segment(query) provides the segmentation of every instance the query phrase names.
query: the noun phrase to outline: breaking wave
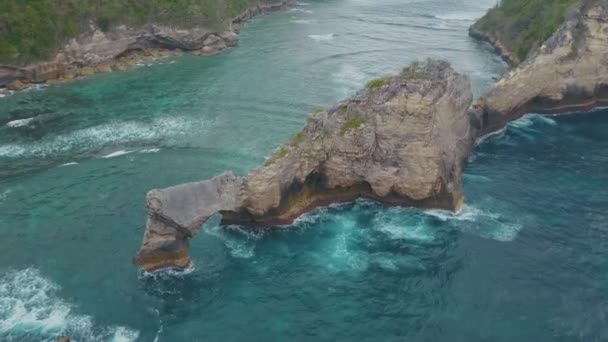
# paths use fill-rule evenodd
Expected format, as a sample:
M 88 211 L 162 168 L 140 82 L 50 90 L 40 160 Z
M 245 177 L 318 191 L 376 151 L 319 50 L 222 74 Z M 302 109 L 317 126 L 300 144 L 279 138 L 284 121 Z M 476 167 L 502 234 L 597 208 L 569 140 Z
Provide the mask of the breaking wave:
M 26 126 L 35 118 L 31 117 L 33 118 L 28 118 L 24 119 L 14 120 L 7 123 L 6 126 L 12 128 L 16 128 Z
M 98 151 L 106 147 L 128 144 L 138 144 L 155 142 L 173 139 L 197 133 L 206 128 L 209 123 L 204 121 L 177 117 L 171 118 L 160 118 L 148 123 L 136 122 L 132 121 L 111 123 L 82 129 L 66 134 L 48 137 L 32 143 L 20 143 L 0 145 L 0 157 L 11 158 L 54 157 L 68 154 Z M 111 154 L 106 157 L 116 156 Z
M 456 213 L 440 210 L 427 210 L 423 212 L 427 215 L 432 216 L 444 222 L 457 221 L 463 221 L 467 224 L 456 224 L 457 228 L 462 231 L 475 234 L 485 238 L 503 242 L 509 242 L 514 240 L 523 226 L 517 222 L 513 222 L 509 219 L 504 218 L 502 215 L 486 210 L 482 210 L 469 205 L 464 205 L 462 209 Z
M 138 340 L 139 332 L 122 326 L 99 327 L 95 325 L 92 317 L 75 313 L 73 305 L 57 296 L 58 286 L 42 276 L 38 270 L 31 268 L 19 271 L 7 271 L 0 278 L 0 341 L 44 341 L 53 342 L 61 336 L 68 336 L 75 341 L 102 341 L 125 342 Z

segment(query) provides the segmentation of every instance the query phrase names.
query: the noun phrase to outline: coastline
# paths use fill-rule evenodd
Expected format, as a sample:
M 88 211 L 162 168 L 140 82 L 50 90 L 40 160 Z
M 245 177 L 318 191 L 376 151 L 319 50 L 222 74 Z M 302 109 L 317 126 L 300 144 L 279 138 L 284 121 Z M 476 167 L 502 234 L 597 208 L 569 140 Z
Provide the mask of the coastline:
M 187 31 L 195 31 L 194 36 L 197 42 L 192 44 L 193 36 L 178 36 L 185 34 L 173 28 L 151 26 L 150 32 L 144 31 L 138 36 L 128 37 L 118 39 L 129 39 L 133 41 L 109 56 L 96 56 L 95 62 L 83 62 L 81 58 L 68 61 L 65 56 L 67 45 L 52 59 L 23 66 L 5 65 L 0 64 L 0 99 L 9 96 L 33 86 L 61 84 L 77 79 L 101 73 L 124 71 L 142 63 L 148 63 L 169 56 L 189 52 L 202 57 L 212 56 L 228 48 L 237 46 L 242 25 L 257 16 L 286 9 L 297 4 L 297 0 L 285 0 L 275 3 L 260 3 L 247 9 L 237 16 L 231 19 L 229 27 L 225 32 L 213 31 L 200 27 L 194 28 Z M 113 40 L 107 40 L 105 44 L 114 44 Z M 91 35 L 96 36 L 100 31 L 93 31 Z
M 493 47 L 495 51 L 510 68 L 516 67 L 520 62 L 513 54 L 511 50 L 506 47 L 497 37 L 487 32 L 476 29 L 473 25 L 469 29 L 469 36 L 477 40 L 488 43 Z

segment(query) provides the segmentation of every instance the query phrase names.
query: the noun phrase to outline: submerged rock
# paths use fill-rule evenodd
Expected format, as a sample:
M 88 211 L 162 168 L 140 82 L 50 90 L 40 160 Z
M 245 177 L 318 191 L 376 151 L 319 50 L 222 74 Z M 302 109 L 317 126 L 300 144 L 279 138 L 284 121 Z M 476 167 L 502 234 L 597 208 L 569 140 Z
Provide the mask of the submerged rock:
M 586 111 L 598 106 L 608 104 L 608 2 L 591 0 L 582 2 L 570 10 L 564 23 L 540 48 L 536 50 L 522 63 L 503 77 L 490 92 L 480 99 L 473 107 L 472 111 L 482 122 L 482 133 L 488 133 L 501 128 L 507 123 L 527 113 L 553 114 L 577 111 Z
M 246 177 L 237 177 L 229 173 L 205 181 L 149 192 L 147 198 L 148 221 L 141 247 L 133 262 L 147 270 L 170 267 L 185 268 L 188 263 L 188 238 L 192 237 L 210 216 L 219 211 L 224 224 L 240 224 L 248 226 L 267 226 L 291 223 L 298 216 L 318 206 L 364 197 L 392 205 L 412 206 L 443 209 L 456 211 L 462 205 L 461 172 L 477 133 L 477 124 L 468 112 L 472 97 L 469 78 L 455 72 L 446 61 L 429 60 L 424 63 L 416 63 L 405 69 L 398 76 L 387 77 L 370 82 L 365 89 L 329 110 L 318 111 L 311 115 L 304 129 L 282 147 L 261 167 L 254 170 Z

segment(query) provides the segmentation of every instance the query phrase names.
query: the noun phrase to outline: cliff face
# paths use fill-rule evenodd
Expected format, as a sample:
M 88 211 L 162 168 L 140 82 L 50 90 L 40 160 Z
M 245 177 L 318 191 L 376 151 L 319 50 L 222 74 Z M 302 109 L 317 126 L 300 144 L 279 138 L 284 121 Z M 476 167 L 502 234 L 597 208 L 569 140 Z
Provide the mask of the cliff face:
M 515 119 L 526 113 L 550 114 L 586 110 L 608 103 L 608 3 L 604 1 L 594 1 L 580 4 L 568 13 L 566 20 L 548 40 L 522 63 L 503 77 L 492 89 L 473 106 L 472 111 L 482 122 L 482 134 L 502 128 L 506 123 Z
M 291 223 L 295 218 L 317 206 L 364 197 L 388 204 L 457 210 L 463 202 L 460 176 L 464 164 L 477 133 L 477 124 L 468 112 L 472 97 L 468 78 L 453 71 L 447 62 L 429 61 L 407 67 L 400 75 L 371 81 L 364 91 L 328 110 L 316 112 L 309 119 L 304 129 L 278 150 L 264 165 L 243 178 L 225 174 L 206 181 L 150 192 L 147 197 L 148 221 L 141 248 L 133 261 L 147 270 L 169 267 L 184 267 L 187 263 L 187 241 L 212 214 L 220 212 L 223 223 L 251 226 L 266 226 Z
M 249 8 L 234 18 L 224 18 L 227 24 L 205 26 L 202 22 L 198 25 L 184 27 L 178 24 L 150 24 L 134 26 L 120 25 L 103 30 L 94 21 L 81 33 L 69 39 L 61 46 L 57 48 L 59 52 L 41 62 L 30 63 L 26 65 L 16 64 L 0 64 L 0 87 L 7 86 L 16 80 L 22 84 L 39 83 L 51 80 L 67 80 L 75 77 L 116 70 L 122 70 L 142 59 L 159 57 L 171 50 L 191 51 L 204 56 L 212 55 L 230 46 L 236 45 L 241 24 L 259 14 L 282 9 L 294 3 L 294 0 L 281 0 L 283 1 L 262 2 Z M 13 84 L 9 88 L 17 90 Z M 2 31 L 0 26 L 0 36 Z

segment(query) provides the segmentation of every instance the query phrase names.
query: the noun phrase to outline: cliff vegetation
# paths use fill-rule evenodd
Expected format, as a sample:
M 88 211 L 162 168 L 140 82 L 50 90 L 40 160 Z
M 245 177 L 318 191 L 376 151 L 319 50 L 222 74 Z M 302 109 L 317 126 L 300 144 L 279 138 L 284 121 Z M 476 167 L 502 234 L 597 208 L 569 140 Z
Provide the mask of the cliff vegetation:
M 567 10 L 576 3 L 581 2 L 580 0 L 502 0 L 498 5 L 489 11 L 486 15 L 473 25 L 473 29 L 493 36 L 513 53 L 519 63 L 525 59 L 529 53 L 549 38 L 559 27 L 564 21 Z
M 47 59 L 57 52 L 62 43 L 94 26 L 104 31 L 109 31 L 115 26 L 124 24 L 135 27 L 140 27 L 147 24 L 162 24 L 186 28 L 196 26 L 202 26 L 217 29 L 226 27 L 232 19 L 247 8 L 261 2 L 257 0 L 60 0 L 1 0 L 0 5 L 0 64 L 12 64 L 21 65 Z

